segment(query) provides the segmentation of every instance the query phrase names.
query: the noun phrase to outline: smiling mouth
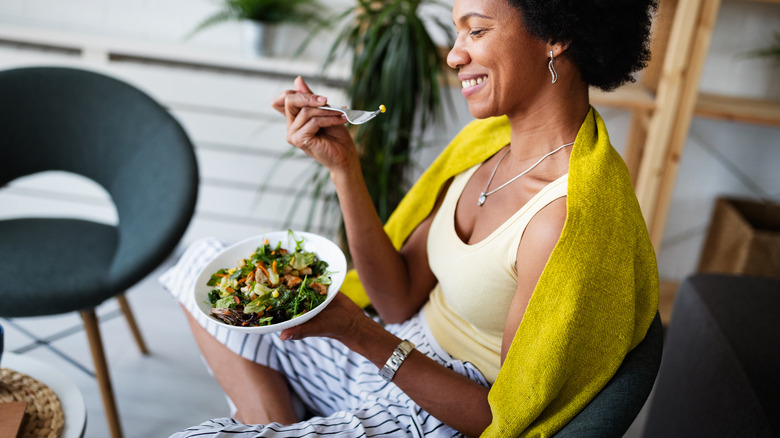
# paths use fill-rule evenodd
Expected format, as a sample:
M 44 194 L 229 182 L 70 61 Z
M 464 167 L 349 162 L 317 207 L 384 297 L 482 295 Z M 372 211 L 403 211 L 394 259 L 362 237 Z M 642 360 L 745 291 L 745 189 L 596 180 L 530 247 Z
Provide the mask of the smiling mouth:
M 462 87 L 463 89 L 467 89 L 483 83 L 487 78 L 487 76 L 480 76 L 480 77 L 464 80 L 462 82 Z

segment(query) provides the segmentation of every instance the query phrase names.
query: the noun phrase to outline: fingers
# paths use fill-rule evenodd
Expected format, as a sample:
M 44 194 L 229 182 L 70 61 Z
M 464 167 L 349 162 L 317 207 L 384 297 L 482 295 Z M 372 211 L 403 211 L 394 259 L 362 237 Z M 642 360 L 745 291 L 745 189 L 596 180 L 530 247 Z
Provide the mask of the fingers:
M 300 336 L 296 334 L 294 329 L 288 328 L 289 329 L 284 329 L 280 334 L 280 339 L 283 340 L 293 340 L 302 338 Z
M 298 76 L 294 81 L 294 86 L 295 90 L 299 93 L 308 94 L 314 94 L 305 82 L 301 76 Z
M 294 90 L 286 90 L 278 96 L 272 100 L 271 106 L 277 111 L 283 115 L 285 114 L 285 100 L 288 95 L 296 93 Z
M 288 125 L 287 136 L 286 140 L 293 145 L 304 150 L 312 146 L 312 140 L 318 137 L 321 129 L 330 127 L 343 125 L 346 121 L 340 113 L 328 112 L 314 108 L 303 108 L 298 116 Z
M 288 328 L 282 331 L 280 335 L 282 340 L 297 340 L 312 336 L 320 336 L 329 337 L 335 339 L 340 339 L 345 335 L 354 334 L 357 329 L 363 324 L 367 323 L 374 324 L 373 320 L 367 317 L 365 313 L 346 296 L 339 292 L 331 303 L 318 314 L 310 320 L 300 325 Z
M 287 123 L 287 140 L 290 144 L 306 151 L 311 148 L 313 139 L 324 140 L 320 129 L 346 124 L 346 118 L 341 114 L 336 112 L 316 109 L 327 104 L 327 98 L 313 93 L 302 77 L 297 76 L 293 84 L 294 89 L 284 91 L 272 101 L 272 107 L 286 117 Z
M 327 104 L 327 97 L 309 94 L 301 94 L 295 93 L 293 94 L 289 94 L 285 96 L 284 106 L 285 110 L 284 112 L 288 123 L 288 127 L 293 124 L 302 109 L 311 107 L 315 108 Z
M 286 90 L 278 96 L 272 100 L 271 105 L 275 110 L 284 115 L 285 113 L 285 100 L 289 95 L 294 94 L 314 94 L 300 75 L 294 81 L 294 90 Z
M 301 108 L 309 106 L 314 107 L 323 106 L 327 104 L 327 97 L 307 93 L 305 94 L 299 93 L 294 90 L 286 90 L 272 101 L 272 107 L 279 112 L 288 118 L 288 122 L 298 114 Z

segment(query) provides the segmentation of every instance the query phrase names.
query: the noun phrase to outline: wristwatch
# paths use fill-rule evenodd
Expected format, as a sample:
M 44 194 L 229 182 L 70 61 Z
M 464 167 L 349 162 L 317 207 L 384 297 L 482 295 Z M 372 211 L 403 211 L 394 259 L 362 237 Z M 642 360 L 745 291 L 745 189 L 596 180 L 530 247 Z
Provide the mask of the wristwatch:
M 386 363 L 379 373 L 382 378 L 387 381 L 390 382 L 401 365 L 416 346 L 408 340 L 403 340 L 395 349 Z

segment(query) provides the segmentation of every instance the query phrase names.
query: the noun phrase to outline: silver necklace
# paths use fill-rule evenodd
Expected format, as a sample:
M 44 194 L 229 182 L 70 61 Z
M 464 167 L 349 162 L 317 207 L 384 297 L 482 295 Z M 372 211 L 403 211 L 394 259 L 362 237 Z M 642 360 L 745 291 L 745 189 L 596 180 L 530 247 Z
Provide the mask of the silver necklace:
M 508 185 L 532 170 L 545 159 L 556 152 L 566 147 L 575 144 L 572 142 L 563 145 L 550 152 L 545 155 L 529 168 L 519 174 L 492 191 L 486 192 L 495 175 L 496 172 L 500 164 L 510 151 L 508 147 L 504 155 L 499 160 L 494 168 L 488 181 L 485 187 L 481 193 L 478 200 L 478 206 L 482 206 L 486 200 L 487 196 L 491 195 Z

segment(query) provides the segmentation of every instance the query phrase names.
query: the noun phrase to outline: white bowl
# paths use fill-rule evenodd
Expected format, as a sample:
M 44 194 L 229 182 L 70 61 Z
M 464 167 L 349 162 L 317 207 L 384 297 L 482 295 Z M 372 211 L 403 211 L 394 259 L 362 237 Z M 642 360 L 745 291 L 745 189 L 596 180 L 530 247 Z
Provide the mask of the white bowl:
M 249 333 L 266 333 L 275 332 L 304 323 L 324 309 L 333 299 L 338 292 L 345 278 L 347 270 L 346 258 L 343 252 L 335 243 L 324 237 L 307 232 L 293 231 L 293 236 L 287 231 L 276 231 L 249 238 L 229 246 L 203 268 L 199 274 L 193 291 L 195 300 L 199 310 L 211 320 L 217 324 L 231 330 Z M 325 301 L 310 311 L 293 319 L 279 323 L 266 326 L 248 327 L 231 325 L 210 316 L 212 307 L 208 299 L 208 294 L 214 288 L 206 284 L 213 273 L 223 268 L 235 268 L 239 261 L 248 257 L 267 239 L 273 248 L 281 241 L 281 247 L 293 251 L 296 244 L 293 237 L 299 240 L 303 239 L 302 248 L 306 251 L 315 253 L 319 259 L 328 263 L 328 269 L 332 282 L 328 289 L 328 295 Z

